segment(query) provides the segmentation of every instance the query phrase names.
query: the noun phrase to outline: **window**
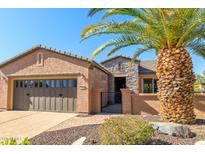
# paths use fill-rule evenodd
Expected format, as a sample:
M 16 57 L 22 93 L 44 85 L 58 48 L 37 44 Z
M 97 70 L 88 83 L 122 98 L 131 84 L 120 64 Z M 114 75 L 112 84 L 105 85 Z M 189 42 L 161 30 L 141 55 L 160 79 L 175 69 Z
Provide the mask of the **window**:
M 50 80 L 44 80 L 44 84 L 46 88 L 50 87 Z
M 39 80 L 39 86 L 40 88 L 43 87 L 43 80 Z
M 60 88 L 61 86 L 60 81 L 62 80 L 56 80 L 56 88 Z
M 64 89 L 65 88 L 67 87 L 67 80 L 63 80 L 63 85 L 62 83 Z
M 38 88 L 38 81 L 36 79 L 34 82 L 34 87 L 37 88 Z
M 20 82 L 16 81 L 15 80 L 16 86 L 17 89 L 18 87 L 18 83 Z
M 28 86 L 29 88 L 33 88 L 34 86 L 34 82 L 35 81 L 32 80 L 28 81 Z
M 55 88 L 55 80 L 51 80 L 50 86 L 53 88 Z
M 143 92 L 146 93 L 156 93 L 157 91 L 157 79 L 153 79 L 149 78 L 151 79 L 144 79 L 143 82 Z
M 42 66 L 43 64 L 43 53 L 38 53 L 37 56 L 37 65 L 38 65 Z
M 22 89 L 23 85 L 23 81 L 20 81 L 20 86 Z
M 26 79 L 24 82 L 24 87 L 27 88 L 28 86 L 28 81 Z
M 73 87 L 77 87 L 77 80 L 75 80 L 77 79 L 73 80 Z
M 68 80 L 68 86 L 70 89 L 73 85 L 73 80 Z

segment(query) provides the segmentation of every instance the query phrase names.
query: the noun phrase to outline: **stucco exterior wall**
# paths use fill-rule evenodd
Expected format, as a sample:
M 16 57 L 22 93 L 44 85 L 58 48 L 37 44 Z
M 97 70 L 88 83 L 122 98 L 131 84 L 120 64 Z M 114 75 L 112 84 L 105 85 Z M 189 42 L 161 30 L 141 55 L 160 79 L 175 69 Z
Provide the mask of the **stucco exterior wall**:
M 132 103 L 132 114 L 143 115 L 158 115 L 160 110 L 159 101 L 156 94 L 140 94 L 138 95 L 131 95 Z
M 122 97 L 123 97 L 122 101 L 123 113 L 127 113 L 141 115 L 158 115 L 160 112 L 160 106 L 159 101 L 156 94 L 132 94 L 128 89 L 124 89 L 123 91 L 122 89 Z M 196 94 L 195 96 L 194 94 L 194 100 L 195 112 L 198 118 L 205 118 L 205 95 L 200 94 Z
M 6 98 L 12 95 L 9 93 L 13 93 L 9 87 L 8 89 L 8 78 L 2 80 L 2 76 L 13 75 L 27 75 L 48 74 L 56 74 L 58 77 L 58 74 L 65 73 L 81 73 L 84 77 L 83 79 L 81 76 L 77 76 L 78 81 L 77 96 L 77 112 L 88 112 L 89 110 L 89 91 L 89 63 L 85 61 L 79 60 L 75 58 L 66 56 L 52 52 L 48 51 L 45 49 L 39 49 L 34 52 L 12 62 L 0 68 L 1 75 L 0 86 L 0 108 L 13 109 L 8 107 L 12 100 L 9 101 L 9 100 Z M 41 66 L 37 65 L 37 56 L 38 52 L 43 53 L 43 65 Z M 86 88 L 85 90 L 82 90 L 82 86 Z
M 97 68 L 93 68 L 89 70 L 90 86 L 91 86 L 90 89 L 90 112 L 93 113 L 99 113 L 101 109 L 101 96 L 101 92 L 107 92 L 108 90 L 108 74 L 102 71 Z M 107 103 L 106 98 L 102 103 L 104 106 Z
M 8 89 L 7 84 L 8 81 L 3 79 L 1 75 L 0 76 L 0 109 L 2 110 L 3 108 L 3 110 L 7 108 L 7 93 Z

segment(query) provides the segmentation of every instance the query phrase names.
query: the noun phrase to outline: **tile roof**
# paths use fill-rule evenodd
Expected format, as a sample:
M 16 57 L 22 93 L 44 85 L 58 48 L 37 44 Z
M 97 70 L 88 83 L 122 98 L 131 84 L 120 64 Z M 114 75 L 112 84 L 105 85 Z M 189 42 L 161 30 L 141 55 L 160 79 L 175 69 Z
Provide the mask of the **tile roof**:
M 140 61 L 139 72 L 140 73 L 156 73 L 156 60 L 143 60 L 145 61 Z
M 98 63 L 94 61 L 90 61 L 89 59 L 82 56 L 81 56 L 74 54 L 73 54 L 70 52 L 59 50 L 55 48 L 50 48 L 44 45 L 39 45 L 35 46 L 31 48 L 16 56 L 7 60 L 4 62 L 0 64 L 0 67 L 2 67 L 16 60 L 17 59 L 27 55 L 38 49 L 44 49 L 51 52 L 55 52 L 55 53 L 71 57 L 81 60 L 85 61 L 91 64 L 92 64 L 103 71 L 108 74 L 110 74 L 110 73 L 105 67 Z
M 99 63 L 103 64 L 112 60 L 119 58 L 124 58 L 130 60 L 133 58 L 122 55 L 119 55 L 115 56 Z M 139 62 L 139 60 L 136 60 L 136 62 Z

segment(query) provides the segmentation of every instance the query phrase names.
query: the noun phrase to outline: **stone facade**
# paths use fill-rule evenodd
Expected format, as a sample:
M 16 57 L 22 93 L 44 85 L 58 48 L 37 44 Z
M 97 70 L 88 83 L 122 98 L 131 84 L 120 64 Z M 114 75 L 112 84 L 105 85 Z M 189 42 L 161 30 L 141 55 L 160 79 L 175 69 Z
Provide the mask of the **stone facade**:
M 107 69 L 113 74 L 109 76 L 109 90 L 112 92 L 114 92 L 114 78 L 117 77 L 126 77 L 126 87 L 130 89 L 132 92 L 137 93 L 139 92 L 138 78 L 139 72 L 139 61 L 134 61 L 136 62 L 131 65 L 130 64 L 130 58 L 125 57 L 121 56 L 118 56 L 103 62 L 101 64 L 107 68 Z

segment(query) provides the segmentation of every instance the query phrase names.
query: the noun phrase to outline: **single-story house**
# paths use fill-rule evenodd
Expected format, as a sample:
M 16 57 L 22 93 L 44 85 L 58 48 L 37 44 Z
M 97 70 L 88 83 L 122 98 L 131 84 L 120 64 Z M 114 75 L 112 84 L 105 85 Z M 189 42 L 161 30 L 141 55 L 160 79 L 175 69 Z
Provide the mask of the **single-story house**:
M 92 62 L 81 56 L 74 55 L 70 53 L 39 45 L 28 50 L 19 55 L 0 64 L 0 109 L 7 110 L 29 110 L 40 111 L 63 112 L 94 113 L 101 111 L 102 104 L 107 104 L 107 102 L 102 102 L 102 92 L 115 93 L 120 93 L 120 89 L 124 88 L 128 88 L 134 92 L 132 93 L 154 93 L 157 91 L 156 80 L 155 65 L 156 65 L 154 60 L 144 61 L 136 60 L 133 65 L 130 66 L 130 62 L 131 58 L 123 56 L 117 56 L 100 63 L 93 61 Z

